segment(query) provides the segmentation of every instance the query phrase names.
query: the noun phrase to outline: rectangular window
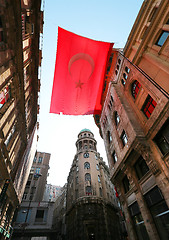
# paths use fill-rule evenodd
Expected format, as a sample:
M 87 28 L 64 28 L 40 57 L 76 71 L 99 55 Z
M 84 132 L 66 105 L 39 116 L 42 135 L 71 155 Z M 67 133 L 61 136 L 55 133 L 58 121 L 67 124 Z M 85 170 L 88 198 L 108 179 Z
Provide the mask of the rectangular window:
M 37 157 L 34 157 L 33 163 L 36 163 L 37 159 Z
M 145 161 L 141 156 L 136 162 L 134 166 L 136 173 L 138 177 L 138 179 L 141 179 L 149 170 L 149 169 Z
M 157 45 L 161 47 L 162 47 L 167 38 L 169 34 L 169 32 L 167 31 L 162 31 L 162 32 L 157 41 L 156 44 Z
M 159 234 L 160 235 L 160 239 L 168 239 L 169 233 L 169 227 L 168 229 L 169 223 L 169 209 L 167 205 L 159 188 L 157 187 L 155 187 L 146 194 L 145 197 L 146 201 L 150 211 L 153 218 Z
M 144 106 L 143 104 L 142 110 L 146 117 L 149 118 L 154 110 L 154 108 L 155 108 L 157 104 L 149 94 L 145 101 Z
M 36 174 L 40 174 L 40 168 L 36 168 Z
M 165 123 L 161 129 L 157 134 L 154 139 L 155 142 L 164 156 L 166 154 L 169 153 L 169 118 Z
M 42 159 L 44 158 L 40 157 L 38 159 L 38 163 L 42 163 Z
M 3 29 L 1 16 L 0 18 L 0 42 L 3 42 Z
M 44 214 L 44 210 L 37 210 L 36 215 L 35 222 L 43 222 Z
M 6 87 L 0 92 L 0 108 L 2 108 L 5 103 L 9 100 L 11 96 L 10 89 L 10 85 Z
M 117 156 L 115 150 L 112 154 L 113 161 L 114 165 L 117 161 Z
M 127 193 L 130 189 L 130 184 L 128 179 L 127 176 L 125 176 L 122 181 L 123 183 L 125 193 Z
M 136 202 L 132 204 L 129 208 L 132 220 L 133 220 L 135 230 L 137 234 L 138 240 L 149 240 L 149 235 L 148 237 L 147 231 L 144 224 L 144 221 L 140 212 L 140 210 L 137 202 Z
M 27 181 L 26 186 L 27 187 L 29 187 L 31 185 L 31 181 Z
M 128 141 L 128 138 L 124 130 L 123 131 L 121 137 L 121 139 L 124 147 L 127 143 Z

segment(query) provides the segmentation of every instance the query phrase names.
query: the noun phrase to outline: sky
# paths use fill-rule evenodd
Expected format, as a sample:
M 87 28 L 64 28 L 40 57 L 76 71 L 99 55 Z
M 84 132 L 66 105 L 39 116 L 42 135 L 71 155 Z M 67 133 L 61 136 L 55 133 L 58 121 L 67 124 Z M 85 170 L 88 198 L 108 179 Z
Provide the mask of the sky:
M 43 41 L 41 37 L 40 44 L 42 48 L 42 65 L 40 70 L 41 86 L 39 99 L 40 105 L 40 114 L 38 118 L 40 123 L 40 126 L 38 131 L 39 139 L 37 147 L 37 150 L 41 152 L 46 152 L 51 154 L 49 175 L 47 179 L 47 183 L 54 185 L 62 186 L 66 183 L 72 162 L 76 153 L 76 148 L 75 144 L 79 133 L 82 129 L 86 128 L 92 131 L 97 142 L 97 149 L 104 161 L 108 164 L 103 139 L 100 137 L 99 130 L 94 121 L 93 115 L 79 116 L 74 116 L 60 115 L 49 113 L 53 80 L 57 46 L 57 34 L 58 26 L 79 35 L 95 40 L 114 43 L 114 48 L 123 48 L 125 44 L 143 1 L 143 0 L 91 0 L 45 0 L 42 5 L 42 10 L 44 10 Z

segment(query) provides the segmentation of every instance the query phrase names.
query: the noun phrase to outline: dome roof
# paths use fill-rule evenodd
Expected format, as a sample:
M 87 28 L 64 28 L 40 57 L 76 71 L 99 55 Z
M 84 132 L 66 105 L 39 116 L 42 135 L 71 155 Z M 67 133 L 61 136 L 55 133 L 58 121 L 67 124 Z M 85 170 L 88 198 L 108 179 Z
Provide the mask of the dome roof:
M 82 129 L 80 132 L 80 133 L 88 131 L 86 132 L 92 132 L 90 130 L 85 128 L 86 129 Z

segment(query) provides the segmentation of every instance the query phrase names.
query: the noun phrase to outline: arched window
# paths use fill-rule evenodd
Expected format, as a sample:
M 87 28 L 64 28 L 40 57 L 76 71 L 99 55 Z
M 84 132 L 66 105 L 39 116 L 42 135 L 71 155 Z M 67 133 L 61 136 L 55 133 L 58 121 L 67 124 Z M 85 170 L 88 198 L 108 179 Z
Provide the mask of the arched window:
M 84 169 L 90 169 L 90 163 L 89 162 L 85 162 L 84 165 Z
M 86 173 L 85 176 L 85 181 L 91 181 L 91 177 L 90 173 Z
M 136 80 L 135 80 L 132 85 L 132 89 L 131 90 L 133 98 L 136 99 L 137 96 L 140 88 L 141 88 L 141 84 Z
M 79 145 L 79 151 L 82 147 L 82 142 L 80 140 Z
M 117 127 L 119 123 L 120 122 L 120 118 L 116 110 L 115 115 L 115 123 Z
M 86 149 L 88 149 L 88 145 L 84 145 L 84 149 L 88 150 Z

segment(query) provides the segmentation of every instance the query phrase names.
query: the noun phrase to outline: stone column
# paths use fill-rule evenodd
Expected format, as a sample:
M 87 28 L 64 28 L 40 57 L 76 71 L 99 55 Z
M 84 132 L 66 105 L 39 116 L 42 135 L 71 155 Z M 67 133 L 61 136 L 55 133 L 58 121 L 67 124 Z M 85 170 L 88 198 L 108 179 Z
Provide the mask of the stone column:
M 153 219 L 149 210 L 144 199 L 144 197 L 141 190 L 140 186 L 138 182 L 138 178 L 137 177 L 134 169 L 130 167 L 128 167 L 126 173 L 128 178 L 132 185 L 133 188 L 134 186 L 134 191 L 136 195 L 136 199 L 139 206 L 142 217 L 144 221 L 144 224 L 146 228 L 148 234 L 150 238 L 151 239 L 156 240 L 160 240 L 157 230 L 154 223 Z
M 115 184 L 117 191 L 119 194 L 120 203 L 121 203 L 125 217 L 125 219 L 129 240 L 136 240 L 137 238 L 135 231 L 133 227 L 132 219 L 130 215 L 126 199 L 124 191 L 122 184 L 120 184 L 116 182 L 115 183 Z

